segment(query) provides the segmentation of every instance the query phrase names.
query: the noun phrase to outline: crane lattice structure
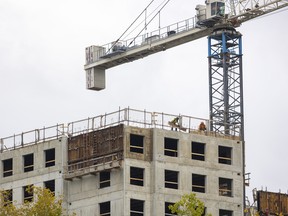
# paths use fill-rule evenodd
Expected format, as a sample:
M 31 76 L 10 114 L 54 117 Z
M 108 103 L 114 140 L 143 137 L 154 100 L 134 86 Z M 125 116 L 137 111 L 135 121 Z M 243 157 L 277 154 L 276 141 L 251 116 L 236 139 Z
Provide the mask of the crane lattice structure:
M 205 0 L 206 6 L 201 5 L 196 7 L 197 15 L 189 19 L 161 28 L 149 33 L 139 34 L 137 36 L 127 40 L 122 40 L 120 38 L 113 42 L 102 46 L 91 46 L 86 49 L 86 63 L 84 67 L 86 74 L 86 83 L 87 89 L 96 90 L 101 90 L 105 88 L 105 70 L 126 63 L 134 61 L 158 52 L 163 51 L 194 40 L 204 37 L 208 37 L 209 81 L 210 126 L 209 130 L 228 135 L 238 136 L 244 141 L 243 93 L 242 62 L 242 41 L 241 34 L 235 29 L 245 22 L 265 15 L 283 9 L 288 6 L 288 0 Z M 163 7 L 167 4 L 169 0 L 167 0 Z

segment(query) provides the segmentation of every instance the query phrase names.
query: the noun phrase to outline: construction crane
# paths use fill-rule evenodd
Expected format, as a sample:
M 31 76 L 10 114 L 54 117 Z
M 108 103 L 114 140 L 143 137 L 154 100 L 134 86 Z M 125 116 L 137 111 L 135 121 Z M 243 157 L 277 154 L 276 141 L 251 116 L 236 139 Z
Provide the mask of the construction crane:
M 163 51 L 200 38 L 208 36 L 209 82 L 209 98 L 210 120 L 209 130 L 227 135 L 238 136 L 244 141 L 243 93 L 242 62 L 242 36 L 240 32 L 236 31 L 236 28 L 246 21 L 280 10 L 288 6 L 288 0 L 206 0 L 204 5 L 196 5 L 196 16 L 186 20 L 161 28 L 149 33 L 141 34 L 142 30 L 136 37 L 126 40 L 121 40 L 121 37 L 114 42 L 101 46 L 91 46 L 86 48 L 86 63 L 84 67 L 86 74 L 86 88 L 92 90 L 101 90 L 105 88 L 105 75 L 106 69 L 137 60 L 158 52 Z M 165 0 L 158 12 L 162 10 L 170 0 Z M 152 0 L 145 10 L 139 15 L 146 13 L 146 10 L 154 0 Z M 145 19 L 145 29 L 147 24 Z
M 208 57 L 209 79 L 209 101 L 210 121 L 209 130 L 228 135 L 240 137 L 242 143 L 243 181 L 246 182 L 245 165 L 244 117 L 243 106 L 243 94 L 242 37 L 241 33 L 236 30 L 242 23 L 277 11 L 285 10 L 288 5 L 288 0 L 206 0 L 204 5 L 196 5 L 196 16 L 186 20 L 161 28 L 149 33 L 141 34 L 142 30 L 136 37 L 126 40 L 121 40 L 121 37 L 114 42 L 101 46 L 91 46 L 86 48 L 86 63 L 84 67 L 86 74 L 86 88 L 92 90 L 101 90 L 105 88 L 105 70 L 113 67 L 137 60 L 158 52 L 163 51 L 203 37 L 208 37 Z M 160 12 L 170 0 L 166 0 L 157 14 L 161 15 Z M 245 184 L 243 186 L 243 203 L 245 208 Z M 141 14 L 146 12 L 146 7 Z M 144 28 L 146 30 L 146 19 Z M 152 0 L 148 6 L 154 1 Z

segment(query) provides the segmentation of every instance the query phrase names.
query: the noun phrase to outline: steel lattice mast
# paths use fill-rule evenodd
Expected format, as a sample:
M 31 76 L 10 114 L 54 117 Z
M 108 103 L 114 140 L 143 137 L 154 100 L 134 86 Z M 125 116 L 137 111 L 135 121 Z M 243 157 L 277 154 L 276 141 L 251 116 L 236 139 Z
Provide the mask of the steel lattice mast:
M 242 65 L 242 35 L 233 28 L 226 28 L 216 29 L 208 38 L 208 48 L 209 70 L 209 93 L 210 115 L 210 130 L 228 135 L 240 136 L 242 141 L 244 138 L 244 129 L 243 106 L 243 88 Z

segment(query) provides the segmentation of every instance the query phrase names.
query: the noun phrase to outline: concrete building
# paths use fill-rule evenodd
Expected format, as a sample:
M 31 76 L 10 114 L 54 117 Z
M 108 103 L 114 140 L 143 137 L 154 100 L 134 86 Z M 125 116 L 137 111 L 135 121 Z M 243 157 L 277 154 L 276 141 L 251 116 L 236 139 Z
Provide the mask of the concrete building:
M 243 144 L 237 136 L 228 136 L 207 130 L 203 131 L 198 131 L 198 125 L 202 122 L 209 126 L 208 120 L 183 115 L 179 116 L 178 126 L 170 121 L 178 116 L 168 114 L 135 110 L 130 108 L 111 113 L 83 120 L 35 130 L 1 139 L 0 188 L 11 193 L 8 201 L 16 200 L 19 205 L 26 200 L 32 200 L 33 194 L 26 193 L 25 188 L 30 185 L 46 187 L 55 192 L 64 196 L 64 207 L 69 213 L 74 212 L 78 215 L 86 216 L 95 215 L 108 216 L 137 216 L 144 215 L 163 216 L 173 215 L 168 209 L 168 205 L 177 202 L 183 194 L 193 192 L 205 203 L 206 212 L 216 216 L 238 216 L 243 215 L 244 186 L 243 159 Z

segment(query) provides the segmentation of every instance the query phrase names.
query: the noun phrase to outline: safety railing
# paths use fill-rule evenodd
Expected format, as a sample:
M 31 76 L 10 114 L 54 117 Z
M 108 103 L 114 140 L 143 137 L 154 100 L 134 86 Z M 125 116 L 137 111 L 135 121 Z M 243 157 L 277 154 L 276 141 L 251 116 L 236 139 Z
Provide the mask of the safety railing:
M 67 125 L 63 124 L 58 124 L 54 126 L 37 129 L 3 138 L 0 139 L 0 152 L 11 150 L 38 143 L 54 139 L 57 139 L 64 135 L 69 137 L 83 134 L 121 124 L 144 128 L 156 128 L 170 130 L 173 126 L 172 121 L 177 117 L 179 118 L 177 125 L 174 129 L 185 133 L 200 133 L 209 136 L 220 136 L 231 139 L 239 139 L 239 134 L 234 134 L 218 131 L 219 132 L 210 131 L 209 126 L 211 122 L 210 120 L 201 118 L 193 117 L 185 115 L 177 115 L 160 112 L 153 112 L 128 108 L 120 109 L 117 111 L 94 117 L 68 123 Z M 199 130 L 199 126 L 203 121 L 206 126 L 206 130 Z M 235 132 L 236 131 L 233 125 L 230 125 L 231 131 Z
M 44 127 L 40 129 L 30 130 L 32 131 L 23 132 L 19 134 L 15 134 L 11 136 L 3 138 L 0 139 L 0 152 L 2 152 L 19 148 L 29 145 L 35 144 L 46 141 L 50 140 L 57 139 L 63 135 L 64 133 L 64 124 L 57 124 L 57 125 L 49 127 Z
M 125 40 L 120 40 L 112 42 L 108 44 L 102 45 L 101 48 L 96 51 L 95 50 L 92 58 L 87 56 L 86 57 L 86 64 L 89 64 L 97 61 L 102 58 L 108 57 L 142 46 L 153 43 L 154 42 L 165 39 L 181 32 L 187 31 L 191 29 L 196 28 L 196 17 L 192 17 L 192 18 L 187 19 L 173 24 L 156 30 L 149 33 L 142 34 L 137 36 L 136 37 Z M 90 53 L 86 53 L 86 55 L 91 55 Z
M 123 158 L 123 152 L 119 152 L 115 153 L 99 157 L 89 159 L 75 163 L 67 165 L 69 166 L 64 167 L 64 173 L 68 179 L 70 174 L 80 176 L 78 175 L 83 175 L 87 174 L 91 172 L 91 170 L 86 170 L 92 168 L 93 170 L 93 172 L 97 172 L 97 168 L 100 166 L 111 165 L 110 167 L 113 168 L 113 165 L 112 167 L 111 163 L 122 160 Z
M 234 139 L 239 139 L 239 132 L 237 134 L 233 124 L 228 127 L 232 129 L 230 133 L 218 131 L 219 132 L 210 131 L 209 127 L 211 122 L 211 121 L 207 119 L 188 116 L 179 114 L 177 115 L 160 112 L 152 112 L 144 110 L 139 110 L 130 108 L 126 108 L 122 109 L 117 110 L 119 111 L 109 113 L 102 115 L 73 122 L 69 123 L 67 130 L 68 136 L 74 136 L 87 133 L 94 131 L 121 124 L 138 127 L 145 128 L 157 128 L 162 129 L 171 130 L 174 125 L 170 123 L 176 118 L 179 118 L 177 126 L 173 128 L 182 132 L 191 133 L 199 133 L 210 136 L 221 136 L 225 138 Z M 205 125 L 207 130 L 199 130 L 199 126 L 202 121 Z M 231 134 L 231 132 L 235 132 L 235 134 Z

